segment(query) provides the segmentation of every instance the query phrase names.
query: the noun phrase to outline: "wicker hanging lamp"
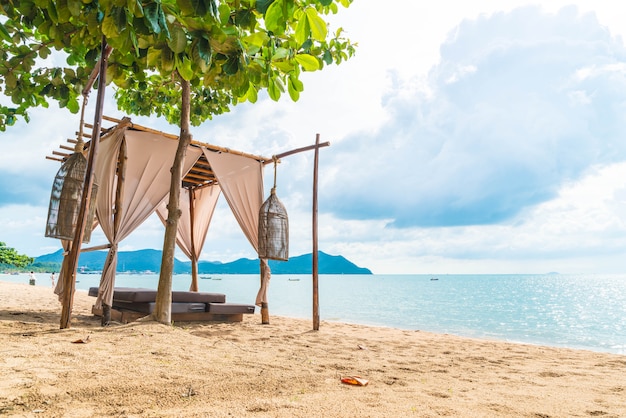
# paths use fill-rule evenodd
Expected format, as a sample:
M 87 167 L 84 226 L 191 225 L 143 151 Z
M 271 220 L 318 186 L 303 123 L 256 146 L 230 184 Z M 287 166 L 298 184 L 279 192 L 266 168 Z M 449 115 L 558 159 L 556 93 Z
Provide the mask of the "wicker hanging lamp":
M 259 244 L 259 258 L 287 261 L 289 257 L 288 253 L 289 241 L 288 215 L 285 208 L 276 195 L 276 174 L 277 158 L 274 157 L 274 185 L 268 198 L 262 205 L 260 209 L 259 216 L 258 236 Z
M 53 183 L 45 232 L 45 236 L 70 241 L 74 239 L 84 187 L 85 175 L 87 168 L 87 160 L 83 152 L 84 146 L 82 130 L 83 122 L 82 117 L 78 141 L 75 146 L 74 153 L 65 160 L 58 171 Z M 97 185 L 94 177 L 88 212 L 86 216 L 83 242 L 88 243 L 93 229 L 96 203 Z M 86 99 L 83 103 L 83 112 L 85 105 Z

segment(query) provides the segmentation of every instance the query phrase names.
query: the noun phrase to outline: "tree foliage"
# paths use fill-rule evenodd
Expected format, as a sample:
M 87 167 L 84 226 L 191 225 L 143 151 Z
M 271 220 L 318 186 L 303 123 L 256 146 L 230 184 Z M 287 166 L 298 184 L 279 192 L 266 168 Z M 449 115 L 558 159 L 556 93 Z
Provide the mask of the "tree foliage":
M 273 100 L 277 100 L 286 92 L 294 102 L 305 88 L 300 80 L 301 72 L 318 70 L 332 63 L 338 64 L 354 55 L 355 45 L 343 37 L 341 28 L 330 34 L 323 16 L 337 12 L 340 6 L 348 7 L 352 0 L 63 0 L 1 0 L 0 5 L 0 91 L 10 98 L 11 104 L 0 104 L 0 132 L 21 118 L 28 120 L 28 109 L 37 106 L 48 107 L 51 100 L 74 113 L 79 111 L 79 97 L 99 56 L 102 35 L 113 49 L 106 76 L 107 82 L 115 84 L 115 95 L 119 108 L 131 114 L 164 116 L 170 123 L 180 124 L 180 91 L 177 74 L 191 84 L 191 124 L 197 125 L 243 101 L 256 102 L 259 90 L 266 90 Z
M 34 258 L 24 255 L 19 254 L 14 248 L 9 247 L 8 248 L 4 242 L 0 242 L 0 264 L 8 265 L 18 267 L 24 267 L 34 262 Z

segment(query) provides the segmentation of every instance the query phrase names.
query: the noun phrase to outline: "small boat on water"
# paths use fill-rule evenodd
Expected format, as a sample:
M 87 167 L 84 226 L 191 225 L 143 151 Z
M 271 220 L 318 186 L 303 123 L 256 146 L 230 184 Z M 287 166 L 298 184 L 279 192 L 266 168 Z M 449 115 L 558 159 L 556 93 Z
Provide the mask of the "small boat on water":
M 300 281 L 300 279 L 298 278 L 289 278 L 288 281 Z
M 429 280 L 434 281 L 440 280 L 438 278 L 434 278 L 434 277 Z
M 210 276 L 200 276 L 200 279 L 205 279 L 210 280 L 213 278 Z

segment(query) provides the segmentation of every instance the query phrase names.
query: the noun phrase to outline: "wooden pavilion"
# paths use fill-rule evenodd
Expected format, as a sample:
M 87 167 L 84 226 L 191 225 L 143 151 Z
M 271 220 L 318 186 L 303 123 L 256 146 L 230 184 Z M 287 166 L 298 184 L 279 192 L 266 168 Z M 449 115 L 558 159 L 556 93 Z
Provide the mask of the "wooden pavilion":
M 95 307 L 112 306 L 117 262 L 117 250 L 119 243 L 151 215 L 156 212 L 163 222 L 167 217 L 166 203 L 169 191 L 170 169 L 179 137 L 135 124 L 128 118 L 118 119 L 102 116 L 113 126 L 101 128 L 99 148 L 94 170 L 98 191 L 95 198 L 97 223 L 107 238 L 108 244 L 83 249 L 82 251 L 108 249 L 108 254 L 103 270 Z M 187 150 L 181 188 L 180 207 L 182 214 L 179 220 L 176 240 L 178 246 L 192 261 L 191 291 L 198 291 L 198 277 L 197 264 L 219 195 L 223 194 L 244 234 L 258 254 L 258 228 L 259 210 L 263 202 L 263 167 L 276 159 L 241 152 L 193 140 Z M 84 133 L 78 131 L 79 140 L 68 139 L 69 145 L 62 145 L 47 158 L 61 162 L 67 161 L 83 137 L 87 139 L 81 152 L 87 154 L 93 133 Z M 260 306 L 267 305 L 267 288 L 271 272 L 266 259 L 260 259 L 261 284 L 255 303 Z M 55 292 L 60 295 L 64 292 L 63 281 L 59 279 Z M 63 241 L 64 248 L 68 249 L 69 241 Z M 93 125 L 85 124 L 88 129 L 93 129 Z

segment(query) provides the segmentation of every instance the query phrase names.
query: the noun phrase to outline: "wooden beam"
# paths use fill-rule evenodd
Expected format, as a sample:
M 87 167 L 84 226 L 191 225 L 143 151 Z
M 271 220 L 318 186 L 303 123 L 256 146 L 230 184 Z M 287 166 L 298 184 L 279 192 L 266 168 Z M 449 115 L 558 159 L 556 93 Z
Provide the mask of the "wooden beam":
M 81 253 L 86 252 L 88 252 L 106 249 L 112 248 L 110 243 L 108 244 L 104 244 L 92 247 L 86 248 L 81 248 Z
M 202 142 L 194 140 L 192 140 L 190 144 L 203 147 L 215 152 L 224 152 L 249 158 L 262 162 L 272 161 L 272 159 L 239 151 Z M 133 123 L 130 128 L 134 129 L 157 134 L 173 140 L 178 140 L 179 136 L 167 133 L 150 128 L 139 125 Z M 120 122 L 120 120 L 112 117 L 103 116 L 103 119 L 114 122 Z
M 188 173 L 183 179 L 183 181 L 190 181 L 187 179 L 196 179 L 204 182 L 205 181 L 210 181 L 215 180 L 215 177 L 210 177 L 199 174 Z
M 82 135 L 83 137 L 91 139 L 92 137 L 92 135 L 86 133 L 82 133 Z M 81 136 L 81 132 L 77 131 L 75 133 L 77 137 L 80 136 Z
M 274 157 L 278 159 L 284 158 L 284 157 L 298 153 L 311 150 L 316 150 L 322 147 L 325 147 L 330 146 L 330 142 L 326 142 L 318 144 L 304 147 L 296 149 L 279 154 L 275 155 Z
M 195 172 L 199 172 L 204 173 L 214 176 L 215 176 L 215 174 L 213 170 L 205 168 L 200 166 L 194 165 L 191 170 Z

